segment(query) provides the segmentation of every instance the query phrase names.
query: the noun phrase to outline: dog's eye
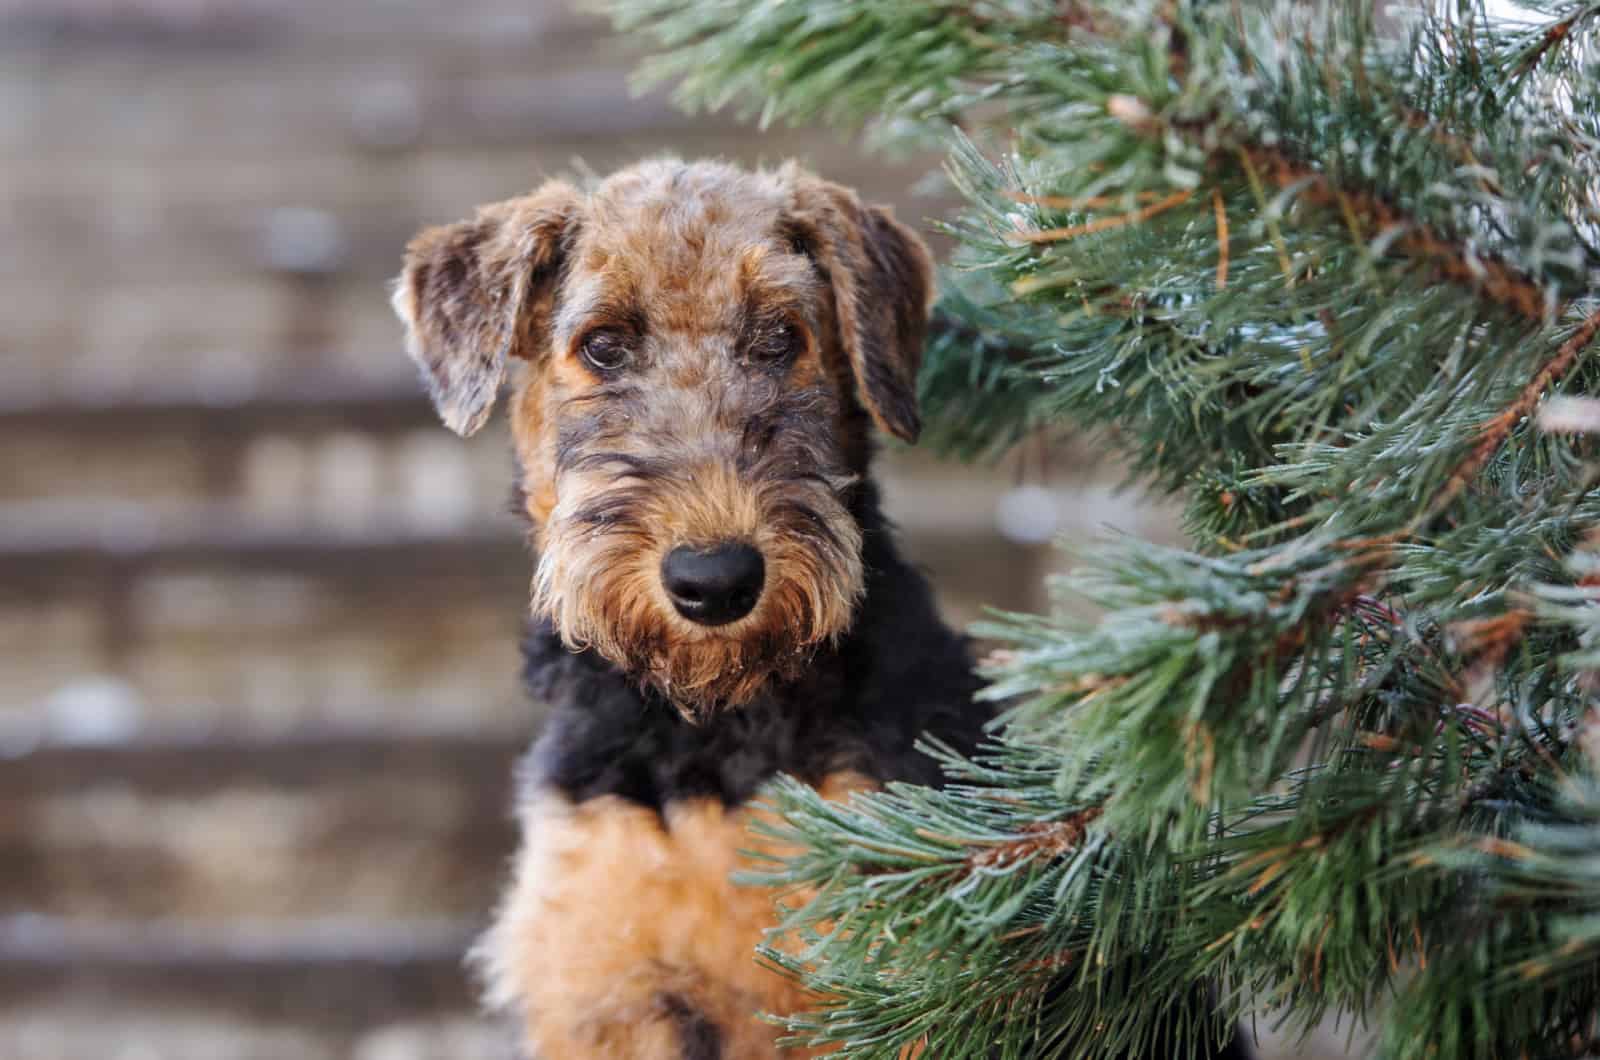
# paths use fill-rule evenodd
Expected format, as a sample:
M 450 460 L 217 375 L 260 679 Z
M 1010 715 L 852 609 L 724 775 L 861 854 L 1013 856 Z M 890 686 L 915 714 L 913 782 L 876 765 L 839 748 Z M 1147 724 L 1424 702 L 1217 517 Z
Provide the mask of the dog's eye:
M 584 337 L 579 348 L 580 356 L 591 368 L 603 373 L 614 372 L 624 367 L 630 358 L 631 351 L 624 336 L 610 330 L 597 330 Z
M 749 353 L 752 360 L 772 364 L 787 362 L 797 355 L 804 348 L 805 342 L 804 337 L 798 328 L 788 323 L 782 323 L 763 332 L 751 345 Z

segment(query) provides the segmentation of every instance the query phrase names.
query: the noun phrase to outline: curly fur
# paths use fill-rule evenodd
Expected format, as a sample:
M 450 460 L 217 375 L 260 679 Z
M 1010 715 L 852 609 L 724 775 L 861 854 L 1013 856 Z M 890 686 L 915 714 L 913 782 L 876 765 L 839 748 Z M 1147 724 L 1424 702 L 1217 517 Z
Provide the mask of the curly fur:
M 532 602 L 572 649 L 591 649 L 657 690 L 682 713 L 698 717 L 749 702 L 770 681 L 793 679 L 812 653 L 846 631 L 861 591 L 860 540 L 846 508 L 868 450 L 865 414 L 904 439 L 916 437 L 914 378 L 932 285 L 929 253 L 915 233 L 844 189 L 791 167 L 751 173 L 720 164 L 656 160 L 627 169 L 585 193 L 559 181 L 521 198 L 483 208 L 473 220 L 426 230 L 411 243 L 395 297 L 413 353 L 447 424 L 468 433 L 482 423 L 509 364 L 519 364 L 513 413 L 525 505 L 540 556 Z M 658 573 L 662 557 L 679 546 L 708 547 L 733 540 L 762 551 L 769 580 L 754 611 L 734 624 L 711 628 L 685 621 L 664 597 Z M 583 358 L 584 343 L 600 331 L 628 350 L 627 370 L 609 374 Z M 776 335 L 795 335 L 794 349 L 780 358 L 767 356 Z

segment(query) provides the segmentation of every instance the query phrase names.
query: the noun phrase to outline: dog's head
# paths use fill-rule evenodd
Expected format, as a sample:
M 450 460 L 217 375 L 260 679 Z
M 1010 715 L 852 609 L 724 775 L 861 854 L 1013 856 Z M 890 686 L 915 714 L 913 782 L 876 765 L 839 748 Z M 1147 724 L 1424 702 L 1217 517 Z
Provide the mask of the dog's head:
M 846 631 L 862 589 L 861 531 L 852 513 L 852 496 L 868 457 L 868 420 L 907 442 L 919 432 L 915 386 L 932 286 L 930 254 L 914 232 L 845 189 L 790 166 L 753 174 L 722 164 L 661 160 L 630 167 L 587 192 L 553 181 L 528 196 L 482 207 L 473 220 L 424 230 L 409 245 L 394 300 L 435 405 L 447 426 L 466 435 L 484 424 L 506 374 L 516 368 L 512 415 L 524 500 L 540 554 L 532 601 L 573 647 L 589 647 L 661 692 L 690 717 L 745 702 L 770 681 L 792 677 L 815 648 Z

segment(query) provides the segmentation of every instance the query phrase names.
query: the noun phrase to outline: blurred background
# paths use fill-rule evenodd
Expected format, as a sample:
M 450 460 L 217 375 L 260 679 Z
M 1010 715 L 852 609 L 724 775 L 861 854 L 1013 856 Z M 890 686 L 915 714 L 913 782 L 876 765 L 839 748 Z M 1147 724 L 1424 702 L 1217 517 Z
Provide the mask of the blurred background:
M 554 0 L 334 3 L 303 0 L 0 0 L 0 964 L 0 1060 L 509 1059 L 510 1035 L 478 1012 L 460 957 L 492 908 L 514 838 L 509 813 L 511 765 L 541 716 L 518 691 L 516 639 L 531 573 L 518 524 L 507 514 L 511 466 L 501 428 L 463 443 L 435 425 L 401 349 L 385 286 L 411 233 L 580 166 L 602 173 L 654 151 L 773 162 L 795 156 L 915 222 L 941 213 L 949 200 L 913 194 L 937 159 L 882 160 L 822 131 L 760 131 L 724 117 L 689 117 L 626 86 L 635 57 L 599 23 Z M 889 507 L 955 623 L 970 622 L 984 605 L 1039 609 L 1053 534 L 1083 540 L 1109 524 L 1157 540 L 1177 540 L 1171 514 L 1116 491 L 1117 468 L 1081 445 L 961 468 L 901 450 L 883 460 Z

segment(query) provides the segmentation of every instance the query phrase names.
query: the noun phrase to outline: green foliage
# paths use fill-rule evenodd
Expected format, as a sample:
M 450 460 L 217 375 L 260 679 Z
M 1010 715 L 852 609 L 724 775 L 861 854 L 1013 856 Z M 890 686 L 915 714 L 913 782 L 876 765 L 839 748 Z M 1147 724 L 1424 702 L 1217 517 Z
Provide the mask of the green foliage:
M 619 29 L 649 34 L 666 49 L 642 66 L 640 84 L 675 82 L 678 101 L 689 108 L 736 106 L 746 118 L 759 113 L 763 125 L 780 118 L 855 123 L 884 113 L 924 120 L 951 119 L 984 96 L 984 80 L 1005 75 L 1003 46 L 1025 33 L 1047 28 L 1050 16 L 1044 5 L 991 0 L 974 4 L 949 0 L 910 4 L 899 0 L 815 0 L 754 5 L 733 0 L 686 3 L 681 0 L 636 0 L 596 5 L 612 14 Z
M 1600 533 L 1593 406 L 1557 432 L 1539 427 L 1550 400 L 1600 396 L 1600 4 L 1536 0 L 1515 20 L 1461 0 L 1376 23 L 1367 4 L 1285 5 L 1259 0 L 999 1 L 971 3 L 609 0 L 620 25 L 653 35 L 665 51 L 650 69 L 694 104 L 736 103 L 772 117 L 953 127 L 947 172 L 967 203 L 947 227 L 958 239 L 921 384 L 930 443 L 963 458 L 991 457 L 1035 436 L 1088 430 L 1119 446 L 1144 485 L 1183 498 L 1193 552 L 1113 542 L 1059 588 L 1092 599 L 1104 616 L 1089 626 L 1050 616 L 1002 616 L 979 632 L 1006 645 L 985 667 L 1005 720 L 975 762 L 945 756 L 950 783 L 939 791 L 900 786 L 835 805 L 793 782 L 774 791 L 783 834 L 804 848 L 767 877 L 815 893 L 786 924 L 803 945 L 768 954 L 832 998 L 790 1030 L 853 1057 L 894 1057 L 921 1040 L 931 1056 L 1109 1055 L 1124 1047 L 1189 1048 L 1256 1004 L 1295 1029 L 1342 1010 L 1381 1020 L 1385 1056 L 1572 1056 L 1600 1043 L 1600 729 L 1600 564 L 1588 550 Z

